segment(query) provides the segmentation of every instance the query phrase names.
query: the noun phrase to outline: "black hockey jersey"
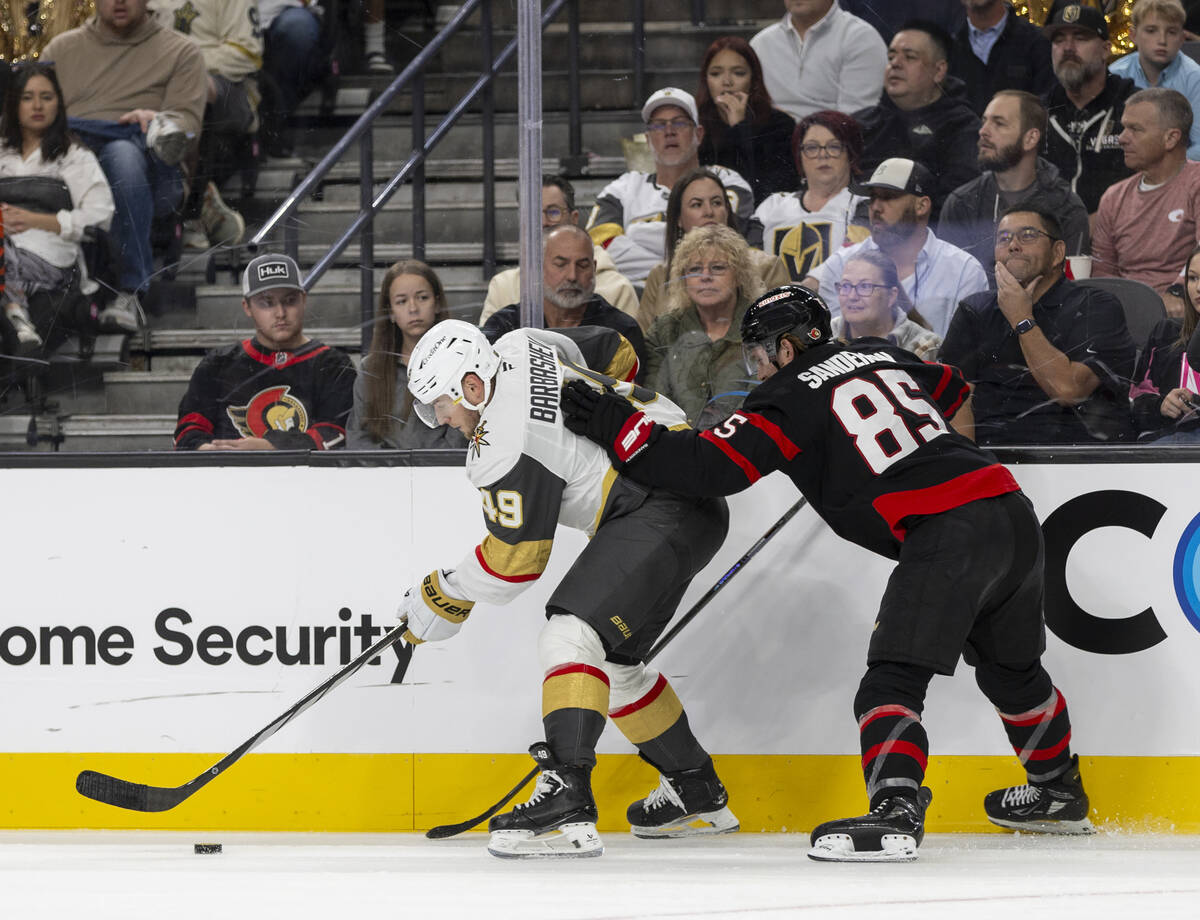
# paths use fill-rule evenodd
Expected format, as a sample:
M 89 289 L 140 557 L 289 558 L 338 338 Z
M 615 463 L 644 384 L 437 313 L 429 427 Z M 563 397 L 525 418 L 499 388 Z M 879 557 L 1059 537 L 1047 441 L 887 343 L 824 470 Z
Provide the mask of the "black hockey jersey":
M 253 338 L 208 354 L 196 369 L 181 402 L 175 436 L 176 450 L 194 449 L 216 439 L 264 438 L 277 449 L 299 450 L 326 449 L 345 445 L 345 426 L 353 405 L 354 367 L 345 352 L 314 340 L 293 351 L 273 351 L 265 349 Z
M 969 388 L 957 370 L 947 365 L 929 364 L 883 340 L 867 338 L 846 346 L 830 344 L 808 349 L 749 394 L 741 410 L 703 433 L 659 431 L 650 447 L 630 463 L 623 473 L 641 482 L 690 494 L 725 495 L 740 491 L 775 469 L 789 476 L 818 513 L 843 538 L 894 559 L 913 516 L 939 513 L 969 502 L 1020 489 L 1013 477 L 992 455 L 953 431 L 946 421 L 969 396 Z

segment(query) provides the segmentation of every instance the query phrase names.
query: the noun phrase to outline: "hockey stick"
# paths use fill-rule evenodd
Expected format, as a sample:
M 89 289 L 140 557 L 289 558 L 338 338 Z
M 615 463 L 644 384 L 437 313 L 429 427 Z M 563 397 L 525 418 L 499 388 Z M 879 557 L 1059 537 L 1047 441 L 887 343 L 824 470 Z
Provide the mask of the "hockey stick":
M 696 617 L 740 570 L 808 503 L 803 496 L 719 579 L 678 621 L 651 649 L 643 660 L 648 664 Z M 522 780 L 499 801 L 477 817 L 456 824 L 435 826 L 425 833 L 428 839 L 444 839 L 452 837 L 471 829 L 494 815 L 522 790 L 542 770 L 541 766 L 535 766 Z
M 161 812 L 174 808 L 224 772 L 240 759 L 357 672 L 369 661 L 400 640 L 405 630 L 403 625 L 393 629 L 339 671 L 314 689 L 289 709 L 199 776 L 178 787 L 161 787 L 135 783 L 90 770 L 83 771 L 77 776 L 76 789 L 80 794 L 105 804 L 145 812 Z M 411 658 L 413 645 L 405 645 L 398 654 L 398 662 L 392 681 L 401 680 Z

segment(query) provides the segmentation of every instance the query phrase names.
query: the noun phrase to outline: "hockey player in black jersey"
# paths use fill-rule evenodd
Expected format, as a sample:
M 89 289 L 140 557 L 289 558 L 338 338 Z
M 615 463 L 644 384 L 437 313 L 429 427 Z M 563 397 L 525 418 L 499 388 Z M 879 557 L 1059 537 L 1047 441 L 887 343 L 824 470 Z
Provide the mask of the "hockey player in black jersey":
M 990 820 L 1002 826 L 1058 833 L 1089 833 L 1088 804 L 1070 748 L 1070 724 L 1065 702 L 1039 661 L 1044 648 L 1042 531 L 1030 503 L 1006 468 L 947 423 L 967 398 L 968 385 L 953 367 L 927 363 L 881 339 L 866 339 L 847 345 L 831 340 L 829 312 L 818 296 L 798 286 L 784 286 L 761 296 L 746 312 L 741 332 L 749 369 L 763 382 L 723 424 L 707 431 L 669 431 L 646 418 L 637 402 L 574 381 L 563 390 L 568 427 L 602 444 L 625 477 L 694 495 L 725 495 L 740 491 L 775 469 L 786 473 L 835 533 L 898 562 L 885 590 L 868 650 L 868 666 L 854 701 L 870 810 L 867 815 L 824 823 L 813 831 L 810 858 L 837 861 L 914 860 L 932 793 L 922 785 L 929 747 L 920 716 L 932 675 L 953 673 L 960 655 L 975 668 L 976 683 L 996 708 L 1027 775 L 1027 784 L 990 793 L 983 804 Z

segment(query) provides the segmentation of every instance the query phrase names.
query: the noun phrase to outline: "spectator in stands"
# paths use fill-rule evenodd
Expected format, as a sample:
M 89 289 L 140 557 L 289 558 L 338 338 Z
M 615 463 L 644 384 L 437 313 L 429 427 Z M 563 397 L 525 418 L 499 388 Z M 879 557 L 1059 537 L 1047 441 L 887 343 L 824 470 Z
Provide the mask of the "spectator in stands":
M 787 269 L 789 281 L 800 282 L 836 250 L 868 238 L 865 213 L 866 199 L 851 192 L 848 184 L 856 177 L 863 146 L 861 131 L 852 116 L 825 109 L 801 119 L 793 138 L 793 154 L 800 180 L 798 190 L 774 194 L 760 204 L 753 216 L 746 237 L 750 244 L 780 258 Z
M 1063 271 L 1066 248 L 1057 218 L 1035 205 L 1021 204 L 1003 214 L 996 236 L 996 291 L 969 295 L 955 314 L 940 351 L 939 361 L 959 367 L 972 388 L 975 439 L 982 444 L 1057 444 L 1119 439 L 1129 433 L 1128 383 L 1134 362 L 1134 348 L 1119 301 L 1107 291 L 1066 280 Z
M 53 310 L 31 317 L 30 296 L 41 292 L 65 295 L 77 276 L 92 291 L 97 286 L 82 279 L 83 261 L 79 242 L 88 227 L 109 228 L 114 209 L 111 191 L 95 155 L 69 133 L 63 96 L 52 65 L 30 61 L 17 68 L 9 79 L 0 126 L 0 213 L 3 229 L 3 312 L 11 325 L 16 341 L 23 350 L 34 350 L 57 337 L 53 328 L 73 319 L 59 314 L 73 306 L 56 297 Z M 46 188 L 46 180 L 57 180 L 56 188 Z
M 961 0 L 966 12 L 966 21 L 955 33 L 949 61 L 949 73 L 965 83 L 968 102 L 976 113 L 981 114 L 998 91 L 1008 89 L 1022 90 L 1038 95 L 1049 92 L 1055 81 L 1051 61 L 1049 40 L 1030 21 L 1017 14 L 1008 0 Z
M 1137 0 L 1132 11 L 1133 38 L 1138 50 L 1120 58 L 1109 66 L 1109 72 L 1131 79 L 1138 89 L 1157 87 L 1176 90 L 1186 97 L 1194 113 L 1200 109 L 1200 64 L 1180 52 L 1185 39 L 1184 30 L 1185 11 L 1179 0 Z M 1200 119 L 1195 119 L 1186 145 L 1188 159 L 1200 160 Z
M 1108 72 L 1106 66 L 1110 51 L 1108 24 L 1100 10 L 1077 4 L 1067 4 L 1054 9 L 1043 31 L 1051 41 L 1052 62 L 1057 83 L 1043 99 L 1049 122 L 1043 154 L 1071 184 L 1071 190 L 1079 196 L 1090 214 L 1094 214 L 1104 190 L 1129 175 L 1120 146 L 1121 118 L 1125 99 L 1136 90 L 1132 81 Z
M 838 0 L 840 6 L 845 10 L 861 18 L 877 30 L 885 43 L 890 42 L 903 23 L 914 17 L 935 23 L 949 34 L 954 34 L 961 26 L 965 18 L 962 0 L 905 0 L 901 3 L 894 0 Z
M 638 296 L 632 284 L 618 269 L 603 247 L 593 246 L 595 265 L 595 291 L 608 303 L 632 317 L 638 314 Z M 564 224 L 579 225 L 579 212 L 576 208 L 574 186 L 562 175 L 548 175 L 542 179 L 542 233 Z M 482 326 L 498 309 L 520 301 L 520 268 L 513 268 L 496 273 L 489 283 L 483 308 L 478 321 Z
M 862 252 L 845 262 L 841 279 L 835 286 L 839 299 L 840 315 L 833 318 L 831 327 L 834 337 L 848 341 L 869 337 L 884 339 L 928 361 L 935 361 L 942 338 L 915 320 L 922 318 L 909 301 L 900 284 L 895 263 L 880 250 Z
M 1198 308 L 1200 301 L 1200 247 L 1196 247 L 1188 258 L 1183 289 L 1183 318 L 1168 317 L 1156 325 L 1139 354 L 1130 394 L 1134 424 L 1142 440 L 1153 440 L 1157 443 L 1200 443 L 1200 328 Z
M 292 157 L 294 151 L 294 137 L 291 119 L 300 102 L 311 89 L 316 70 L 315 66 L 321 39 L 320 6 L 307 4 L 306 0 L 257 0 L 263 38 L 263 63 L 261 75 L 260 138 L 266 155 L 278 158 Z
M 886 50 L 882 39 L 867 23 L 840 8 L 838 0 L 784 0 L 785 14 L 781 20 L 757 33 L 749 42 L 761 60 L 767 90 L 777 106 L 798 120 L 817 110 L 830 109 L 850 113 L 874 103 L 880 95 Z
M 142 315 L 137 295 L 145 291 L 154 272 L 150 230 L 153 218 L 170 214 L 182 203 L 183 182 L 179 164 L 199 131 L 207 93 L 205 62 L 198 48 L 184 36 L 163 27 L 147 13 L 147 0 L 97 0 L 97 18 L 52 39 L 42 57 L 55 63 L 73 129 L 96 154 L 112 189 L 116 209 L 111 230 L 121 252 L 120 293 L 99 315 L 103 325 L 136 332 Z
M 747 243 L 737 232 L 727 226 L 713 225 L 692 229 L 677 246 L 670 268 L 671 277 L 683 279 L 680 284 L 672 285 L 668 294 L 669 311 L 656 319 L 647 335 L 649 362 L 645 385 L 675 402 L 686 413 L 689 423 L 700 428 L 712 428 L 740 406 L 754 382 L 743 361 L 740 331 L 742 318 L 749 305 L 763 292 L 762 282 L 751 264 Z
M 736 231 L 725 188 L 718 175 L 708 169 L 701 168 L 686 174 L 677 181 L 668 200 L 666 216 L 666 260 L 653 268 L 647 278 L 637 318 L 643 331 L 648 331 L 655 319 L 669 309 L 669 287 L 681 283 L 682 279 L 673 276 L 668 279 L 668 269 L 679 241 L 688 232 L 697 227 L 716 225 L 728 226 Z M 752 269 L 761 277 L 766 290 L 788 282 L 787 269 L 782 260 L 752 247 L 749 251 Z
M 1162 294 L 1178 277 L 1178 270 L 1200 237 L 1200 164 L 1186 159 L 1186 146 L 1193 118 L 1191 107 L 1183 95 L 1171 89 L 1153 88 L 1136 92 L 1125 103 L 1120 140 L 1126 164 L 1135 174 L 1107 189 L 1096 213 L 1092 271 L 1094 276 L 1117 276 L 1142 281 Z
M 175 450 L 324 450 L 346 446 L 346 423 L 352 409 L 355 371 L 348 355 L 305 335 L 303 327 L 307 299 L 296 263 L 286 255 L 266 254 L 252 259 L 242 275 L 242 308 L 254 327 L 254 336 L 239 343 L 210 353 L 196 368 L 180 405 L 175 435 Z
M 952 192 L 944 204 L 937 231 L 942 239 L 967 251 L 977 258 L 991 278 L 994 264 L 994 238 L 999 214 L 1021 201 L 1035 201 L 1058 216 L 1064 232 L 1068 254 L 1085 254 L 1090 250 L 1088 212 L 1054 165 L 1039 156 L 1046 135 L 1047 114 L 1039 99 L 1030 93 L 1016 90 L 1004 90 L 997 93 L 985 109 L 979 134 L 977 164 L 983 172 L 979 177 Z
M 626 338 L 633 347 L 641 369 L 646 365 L 646 348 L 641 330 L 634 318 L 614 307 L 595 291 L 595 262 L 590 235 L 576 225 L 567 223 L 557 226 L 544 235 L 543 262 L 543 317 L 545 329 L 584 326 L 598 326 L 613 329 Z M 521 325 L 519 300 L 495 312 L 481 328 L 490 341 L 495 342 L 499 337 Z
M 791 116 L 773 106 L 771 97 L 765 88 L 761 64 L 751 46 L 741 37 L 725 36 L 714 41 L 705 54 L 696 101 L 704 136 L 699 149 L 699 163 L 707 165 L 717 164 L 732 169 L 748 181 L 757 204 L 774 192 L 795 187 L 796 176 L 791 151 L 791 137 L 796 123 Z
M 459 432 L 446 426 L 430 428 L 414 415 L 411 395 L 407 390 L 407 369 L 413 349 L 422 336 L 436 323 L 449 318 L 449 310 L 443 286 L 436 272 L 423 262 L 409 259 L 392 264 L 383 277 L 370 347 L 354 383 L 353 407 L 347 427 L 348 447 L 352 449 L 373 449 L 463 448 L 467 442 Z
M 881 250 L 893 260 L 907 298 L 921 313 L 935 333 L 944 336 L 959 301 L 968 294 L 988 289 L 987 277 L 978 260 L 963 250 L 940 239 L 929 229 L 930 191 L 934 183 L 932 175 L 920 164 L 908 159 L 896 158 L 883 161 L 866 183 L 850 185 L 852 192 L 869 196 L 871 238 L 853 246 L 835 251 L 806 277 L 803 285 L 819 292 L 836 316 L 837 310 L 836 283 L 841 279 L 846 261 L 865 251 Z
M 366 70 L 370 73 L 386 76 L 394 74 L 394 69 L 386 54 L 385 45 L 385 0 L 364 0 L 364 46 Z
M 636 284 L 643 283 L 651 268 L 663 259 L 665 248 L 663 225 L 665 206 L 672 187 L 679 177 L 699 166 L 698 150 L 704 135 L 694 98 L 682 89 L 667 87 L 652 94 L 643 107 L 642 115 L 656 169 L 653 175 L 637 171 L 627 172 L 606 186 L 598 196 L 587 226 L 594 242 L 606 248 L 620 272 Z M 735 171 L 716 165 L 712 170 L 720 176 L 727 190 L 740 230 L 744 229 L 753 210 L 753 194 L 746 180 Z
M 872 171 L 885 159 L 901 157 L 918 161 L 934 175 L 935 185 L 931 192 L 931 221 L 936 221 L 945 198 L 954 189 L 977 176 L 976 145 L 980 120 L 967 102 L 962 81 L 948 74 L 949 36 L 933 24 L 913 20 L 897 33 L 889 45 L 884 83 L 885 92 L 877 105 L 855 113 L 866 141 L 861 163 L 864 171 Z
M 189 157 L 190 191 L 182 209 L 184 247 L 204 250 L 213 245 L 231 246 L 240 242 L 246 229 L 242 215 L 224 202 L 218 188 L 254 156 L 248 139 L 257 126 L 257 91 L 253 76 L 262 66 L 262 41 L 256 0 L 151 0 L 160 24 L 188 36 L 202 52 L 207 70 L 207 95 L 198 149 L 194 161 Z

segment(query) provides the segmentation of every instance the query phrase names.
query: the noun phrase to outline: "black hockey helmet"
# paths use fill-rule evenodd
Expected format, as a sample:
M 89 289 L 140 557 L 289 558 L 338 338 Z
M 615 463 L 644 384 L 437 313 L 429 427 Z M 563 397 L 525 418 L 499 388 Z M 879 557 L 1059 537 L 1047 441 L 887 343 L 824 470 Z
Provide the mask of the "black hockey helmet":
M 787 284 L 770 290 L 751 304 L 744 315 L 741 326 L 741 334 L 746 364 L 750 373 L 755 374 L 764 357 L 772 363 L 776 362 L 780 337 L 786 333 L 792 334 L 808 347 L 824 344 L 832 339 L 830 312 L 822 299 L 815 293 L 799 285 Z

